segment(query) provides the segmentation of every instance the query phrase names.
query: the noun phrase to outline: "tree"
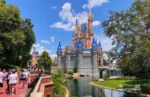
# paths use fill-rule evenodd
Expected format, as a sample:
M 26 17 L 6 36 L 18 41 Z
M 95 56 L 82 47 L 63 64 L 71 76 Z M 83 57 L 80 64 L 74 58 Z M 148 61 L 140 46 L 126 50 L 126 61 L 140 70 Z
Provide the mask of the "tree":
M 43 67 L 45 68 L 43 69 L 50 69 L 50 67 L 52 63 L 52 61 L 48 53 L 49 52 L 43 51 L 38 60 L 38 64 Z
M 150 66 L 149 61 L 150 55 L 148 49 L 149 51 L 150 35 L 150 10 L 150 0 L 135 0 L 130 9 L 126 10 L 123 10 L 119 12 L 110 12 L 110 16 L 108 20 L 103 21 L 102 26 L 103 24 L 104 30 L 104 34 L 105 32 L 106 36 L 110 37 L 113 39 L 113 43 L 111 43 L 115 46 L 109 54 L 111 55 L 111 59 L 116 60 L 117 60 L 117 62 L 120 67 L 125 75 L 135 75 L 137 76 L 143 74 L 141 73 L 145 73 L 150 72 Z
M 28 19 L 23 20 L 20 15 L 20 11 L 19 8 L 13 5 L 6 5 L 6 0 L 0 0 L 0 63 L 11 64 L 17 64 L 18 56 L 20 55 L 24 56 L 23 57 L 24 64 L 28 59 L 29 61 L 30 55 L 30 50 L 32 46 L 35 42 L 35 37 L 33 29 L 33 24 L 32 24 L 30 19 L 26 18 Z

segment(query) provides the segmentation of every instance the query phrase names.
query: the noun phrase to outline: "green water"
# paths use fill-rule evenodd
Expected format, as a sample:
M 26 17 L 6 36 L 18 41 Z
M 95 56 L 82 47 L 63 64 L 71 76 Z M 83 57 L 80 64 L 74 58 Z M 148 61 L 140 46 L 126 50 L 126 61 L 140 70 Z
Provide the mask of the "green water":
M 70 91 L 71 93 L 71 97 L 139 97 L 135 94 L 128 93 L 112 90 L 99 88 L 94 86 L 90 85 L 90 82 L 98 78 L 98 76 L 92 76 L 88 77 L 84 77 L 77 79 L 68 79 L 66 85 Z

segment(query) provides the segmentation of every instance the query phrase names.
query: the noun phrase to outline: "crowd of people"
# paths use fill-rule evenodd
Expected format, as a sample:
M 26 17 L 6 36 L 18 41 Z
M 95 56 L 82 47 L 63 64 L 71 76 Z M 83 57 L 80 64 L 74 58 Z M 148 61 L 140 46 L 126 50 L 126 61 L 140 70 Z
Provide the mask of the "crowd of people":
M 22 69 L 21 71 L 17 71 L 14 69 L 9 69 L 7 73 L 5 70 L 0 69 L 0 95 L 4 93 L 7 93 L 9 95 L 15 95 L 17 91 L 16 90 L 16 85 L 19 84 L 19 88 L 23 88 L 27 87 L 28 84 L 29 72 L 27 69 Z M 7 87 L 8 88 L 4 89 L 4 85 L 5 81 L 7 85 Z
M 32 74 L 40 74 L 38 73 L 42 74 L 43 72 L 42 68 L 32 67 L 33 68 L 23 69 L 20 68 L 18 71 L 14 69 L 10 69 L 7 71 L 4 69 L 0 67 L 0 95 L 5 93 L 9 95 L 15 95 L 17 91 L 16 90 L 16 85 L 19 84 L 18 86 L 20 86 L 17 88 L 24 88 L 28 87 L 29 82 L 30 84 L 30 79 L 29 75 Z M 4 87 L 4 83 L 6 83 L 7 87 L 7 88 Z

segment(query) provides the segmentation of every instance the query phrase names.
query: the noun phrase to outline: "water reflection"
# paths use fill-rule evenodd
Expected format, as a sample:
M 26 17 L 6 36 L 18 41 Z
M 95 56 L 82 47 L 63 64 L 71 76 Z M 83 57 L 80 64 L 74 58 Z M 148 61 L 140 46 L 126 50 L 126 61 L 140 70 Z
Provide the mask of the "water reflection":
M 68 79 L 66 85 L 69 89 L 71 93 L 71 97 L 137 97 L 137 95 L 128 93 L 121 92 L 113 90 L 99 88 L 91 85 L 90 84 L 91 81 L 96 79 L 99 77 L 97 76 L 92 76 L 88 77 L 85 77 L 77 79 Z

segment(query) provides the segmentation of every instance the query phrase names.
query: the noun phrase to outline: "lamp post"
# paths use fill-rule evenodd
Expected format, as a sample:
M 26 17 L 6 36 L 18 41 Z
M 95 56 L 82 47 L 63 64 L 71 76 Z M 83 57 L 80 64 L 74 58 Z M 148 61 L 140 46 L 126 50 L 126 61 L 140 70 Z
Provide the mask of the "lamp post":
M 19 59 L 20 71 L 22 70 L 22 56 L 20 54 Z

